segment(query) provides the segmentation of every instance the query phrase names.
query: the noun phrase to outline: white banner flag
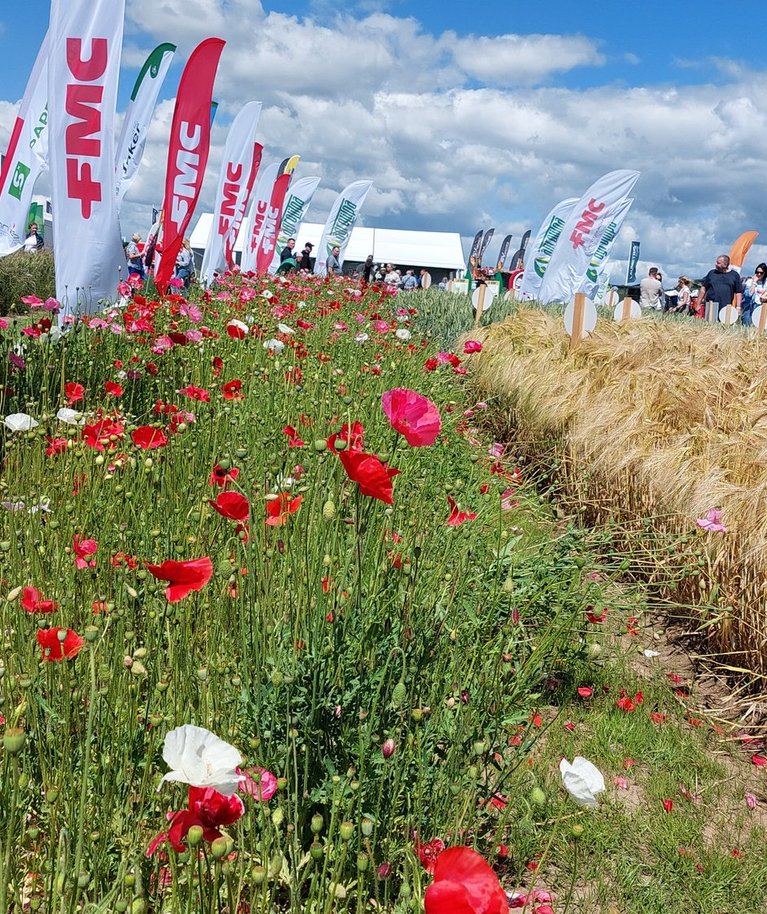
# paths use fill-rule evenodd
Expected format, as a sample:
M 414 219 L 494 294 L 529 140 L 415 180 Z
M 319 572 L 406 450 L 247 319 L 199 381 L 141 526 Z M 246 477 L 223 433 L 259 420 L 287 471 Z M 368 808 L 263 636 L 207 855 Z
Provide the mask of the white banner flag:
M 254 101 L 245 105 L 236 116 L 229 129 L 219 176 L 212 221 L 202 263 L 200 277 L 207 286 L 212 282 L 214 272 L 219 270 L 224 263 L 225 243 L 232 223 L 243 206 L 249 189 L 249 179 L 253 158 L 255 138 L 263 103 Z
M 245 241 L 241 261 L 241 272 L 254 272 L 256 268 L 256 258 L 268 208 L 270 203 L 272 191 L 280 165 L 278 161 L 265 167 L 261 172 L 257 180 L 249 215 Z
M 99 310 L 101 299 L 113 299 L 120 276 L 128 273 L 121 240 L 115 191 L 115 164 L 114 122 L 123 33 L 125 0 L 52 0 L 50 21 L 49 92 L 50 131 L 49 152 L 55 232 L 54 245 L 57 297 L 62 304 L 60 321 Z
M 23 246 L 27 228 L 26 222 L 37 177 L 47 168 L 48 152 L 48 64 L 49 42 L 47 34 L 39 51 L 23 97 L 13 129 L 0 176 L 0 257 L 9 254 Z
M 359 212 L 372 185 L 372 181 L 357 181 L 347 186 L 337 197 L 326 222 L 317 252 L 314 273 L 323 276 L 327 275 L 327 260 L 333 248 L 337 246 L 340 250 L 338 257 L 339 271 L 343 268 L 344 253 L 347 246 Z
M 559 241 L 554 250 L 540 289 L 539 300 L 544 303 L 556 301 L 568 302 L 580 288 L 592 257 L 617 206 L 627 198 L 640 176 L 640 172 L 622 169 L 605 174 L 591 186 L 575 206 L 562 229 Z
M 542 223 L 535 237 L 533 244 L 529 247 L 524 259 L 525 264 L 524 271 L 520 284 L 517 290 L 517 297 L 521 299 L 537 299 L 545 273 L 565 223 L 578 199 L 574 198 L 569 198 L 557 204 L 548 214 Z
M 634 201 L 633 198 L 628 198 L 613 208 L 613 213 L 608 222 L 593 254 L 584 279 L 579 291 L 584 292 L 593 301 L 597 300 L 604 282 L 604 268 L 607 264 L 611 250 L 626 217 Z
M 268 271 L 274 275 L 280 264 L 280 254 L 291 237 L 296 239 L 296 251 L 300 250 L 298 236 L 300 227 L 310 203 L 320 181 L 320 177 L 313 177 L 309 176 L 298 180 L 291 184 L 283 209 L 281 227 L 278 235 L 274 257 Z
M 139 167 L 143 155 L 150 123 L 156 106 L 157 100 L 176 49 L 175 45 L 166 43 L 158 46 L 149 56 L 145 62 L 134 85 L 133 91 L 124 118 L 115 161 L 116 194 L 119 208 L 126 193 Z

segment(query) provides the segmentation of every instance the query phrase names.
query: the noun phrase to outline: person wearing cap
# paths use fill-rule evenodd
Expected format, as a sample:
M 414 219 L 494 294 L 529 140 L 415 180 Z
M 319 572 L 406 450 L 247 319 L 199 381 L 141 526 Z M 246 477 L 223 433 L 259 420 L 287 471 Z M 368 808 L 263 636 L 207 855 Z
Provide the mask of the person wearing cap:
M 308 241 L 296 259 L 297 261 L 297 266 L 299 270 L 306 270 L 310 272 L 312 271 L 312 265 L 311 260 L 313 244 Z

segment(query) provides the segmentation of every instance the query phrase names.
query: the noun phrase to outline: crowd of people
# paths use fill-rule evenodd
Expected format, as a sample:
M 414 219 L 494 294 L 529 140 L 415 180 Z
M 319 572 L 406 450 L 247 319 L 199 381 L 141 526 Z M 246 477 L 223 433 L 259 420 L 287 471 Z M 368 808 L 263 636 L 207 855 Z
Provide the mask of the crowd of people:
M 685 275 L 680 276 L 674 288 L 664 288 L 663 276 L 657 267 L 650 267 L 647 276 L 640 283 L 640 305 L 643 309 L 661 311 L 717 321 L 721 310 L 729 306 L 734 308 L 744 326 L 752 325 L 752 316 L 756 308 L 767 304 L 767 264 L 759 263 L 751 276 L 743 276 L 736 270 L 731 268 L 729 256 L 722 254 L 717 257 L 714 267 L 699 281 L 695 282 Z

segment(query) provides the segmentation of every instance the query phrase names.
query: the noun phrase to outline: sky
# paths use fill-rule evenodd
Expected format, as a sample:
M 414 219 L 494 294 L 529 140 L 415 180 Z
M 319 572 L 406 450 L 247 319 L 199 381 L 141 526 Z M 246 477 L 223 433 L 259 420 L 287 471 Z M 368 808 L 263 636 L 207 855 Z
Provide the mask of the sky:
M 123 236 L 148 229 L 152 206 L 161 205 L 168 137 L 177 82 L 192 47 L 211 34 L 226 39 L 214 93 L 219 105 L 199 211 L 211 210 L 227 129 L 240 107 L 252 99 L 264 102 L 258 137 L 265 147 L 264 164 L 297 153 L 303 157 L 296 175 L 321 174 L 322 182 L 308 214 L 309 221 L 323 221 L 337 192 L 350 181 L 367 178 L 375 182 L 359 222 L 378 227 L 460 232 L 464 240 L 493 225 L 498 245 L 505 234 L 536 230 L 549 209 L 564 197 L 579 196 L 602 174 L 618 167 L 640 170 L 634 205 L 613 250 L 613 281 L 619 281 L 632 239 L 642 242 L 641 271 L 658 264 L 666 277 L 703 275 L 744 229 L 762 233 L 746 262 L 746 272 L 767 256 L 767 227 L 761 193 L 767 155 L 767 56 L 758 53 L 762 3 L 740 0 L 726 8 L 713 0 L 646 0 L 642 3 L 545 0 L 540 3 L 386 0 L 339 3 L 311 0 L 306 5 L 268 0 L 128 0 L 118 112 L 121 116 L 142 61 L 158 43 L 169 41 L 179 45 L 151 128 L 144 163 L 123 204 Z M 0 5 L 0 149 L 6 146 L 18 104 L 48 20 L 50 0 Z M 492 262 L 496 252 L 492 243 L 485 260 Z M 38 192 L 47 193 L 45 177 Z

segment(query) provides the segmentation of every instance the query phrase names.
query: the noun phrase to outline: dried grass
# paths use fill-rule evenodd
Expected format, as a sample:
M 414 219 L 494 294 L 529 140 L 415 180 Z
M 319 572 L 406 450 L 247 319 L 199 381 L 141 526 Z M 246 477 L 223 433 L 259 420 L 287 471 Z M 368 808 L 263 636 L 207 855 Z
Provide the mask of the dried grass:
M 721 507 L 729 533 L 708 535 L 707 565 L 700 578 L 689 577 L 677 596 L 698 606 L 710 599 L 713 586 L 720 611 L 701 615 L 701 623 L 723 653 L 738 653 L 740 663 L 762 674 L 767 673 L 767 341 L 696 322 L 685 323 L 644 320 L 623 325 L 602 321 L 593 336 L 571 353 L 561 322 L 541 310 L 523 309 L 507 321 L 474 331 L 470 336 L 485 343 L 482 353 L 472 357 L 473 380 L 483 397 L 501 396 L 520 445 L 534 457 L 555 457 L 560 465 L 558 482 L 595 523 L 610 523 L 635 530 L 648 529 L 657 534 L 684 533 L 695 529 L 695 520 L 712 507 Z

